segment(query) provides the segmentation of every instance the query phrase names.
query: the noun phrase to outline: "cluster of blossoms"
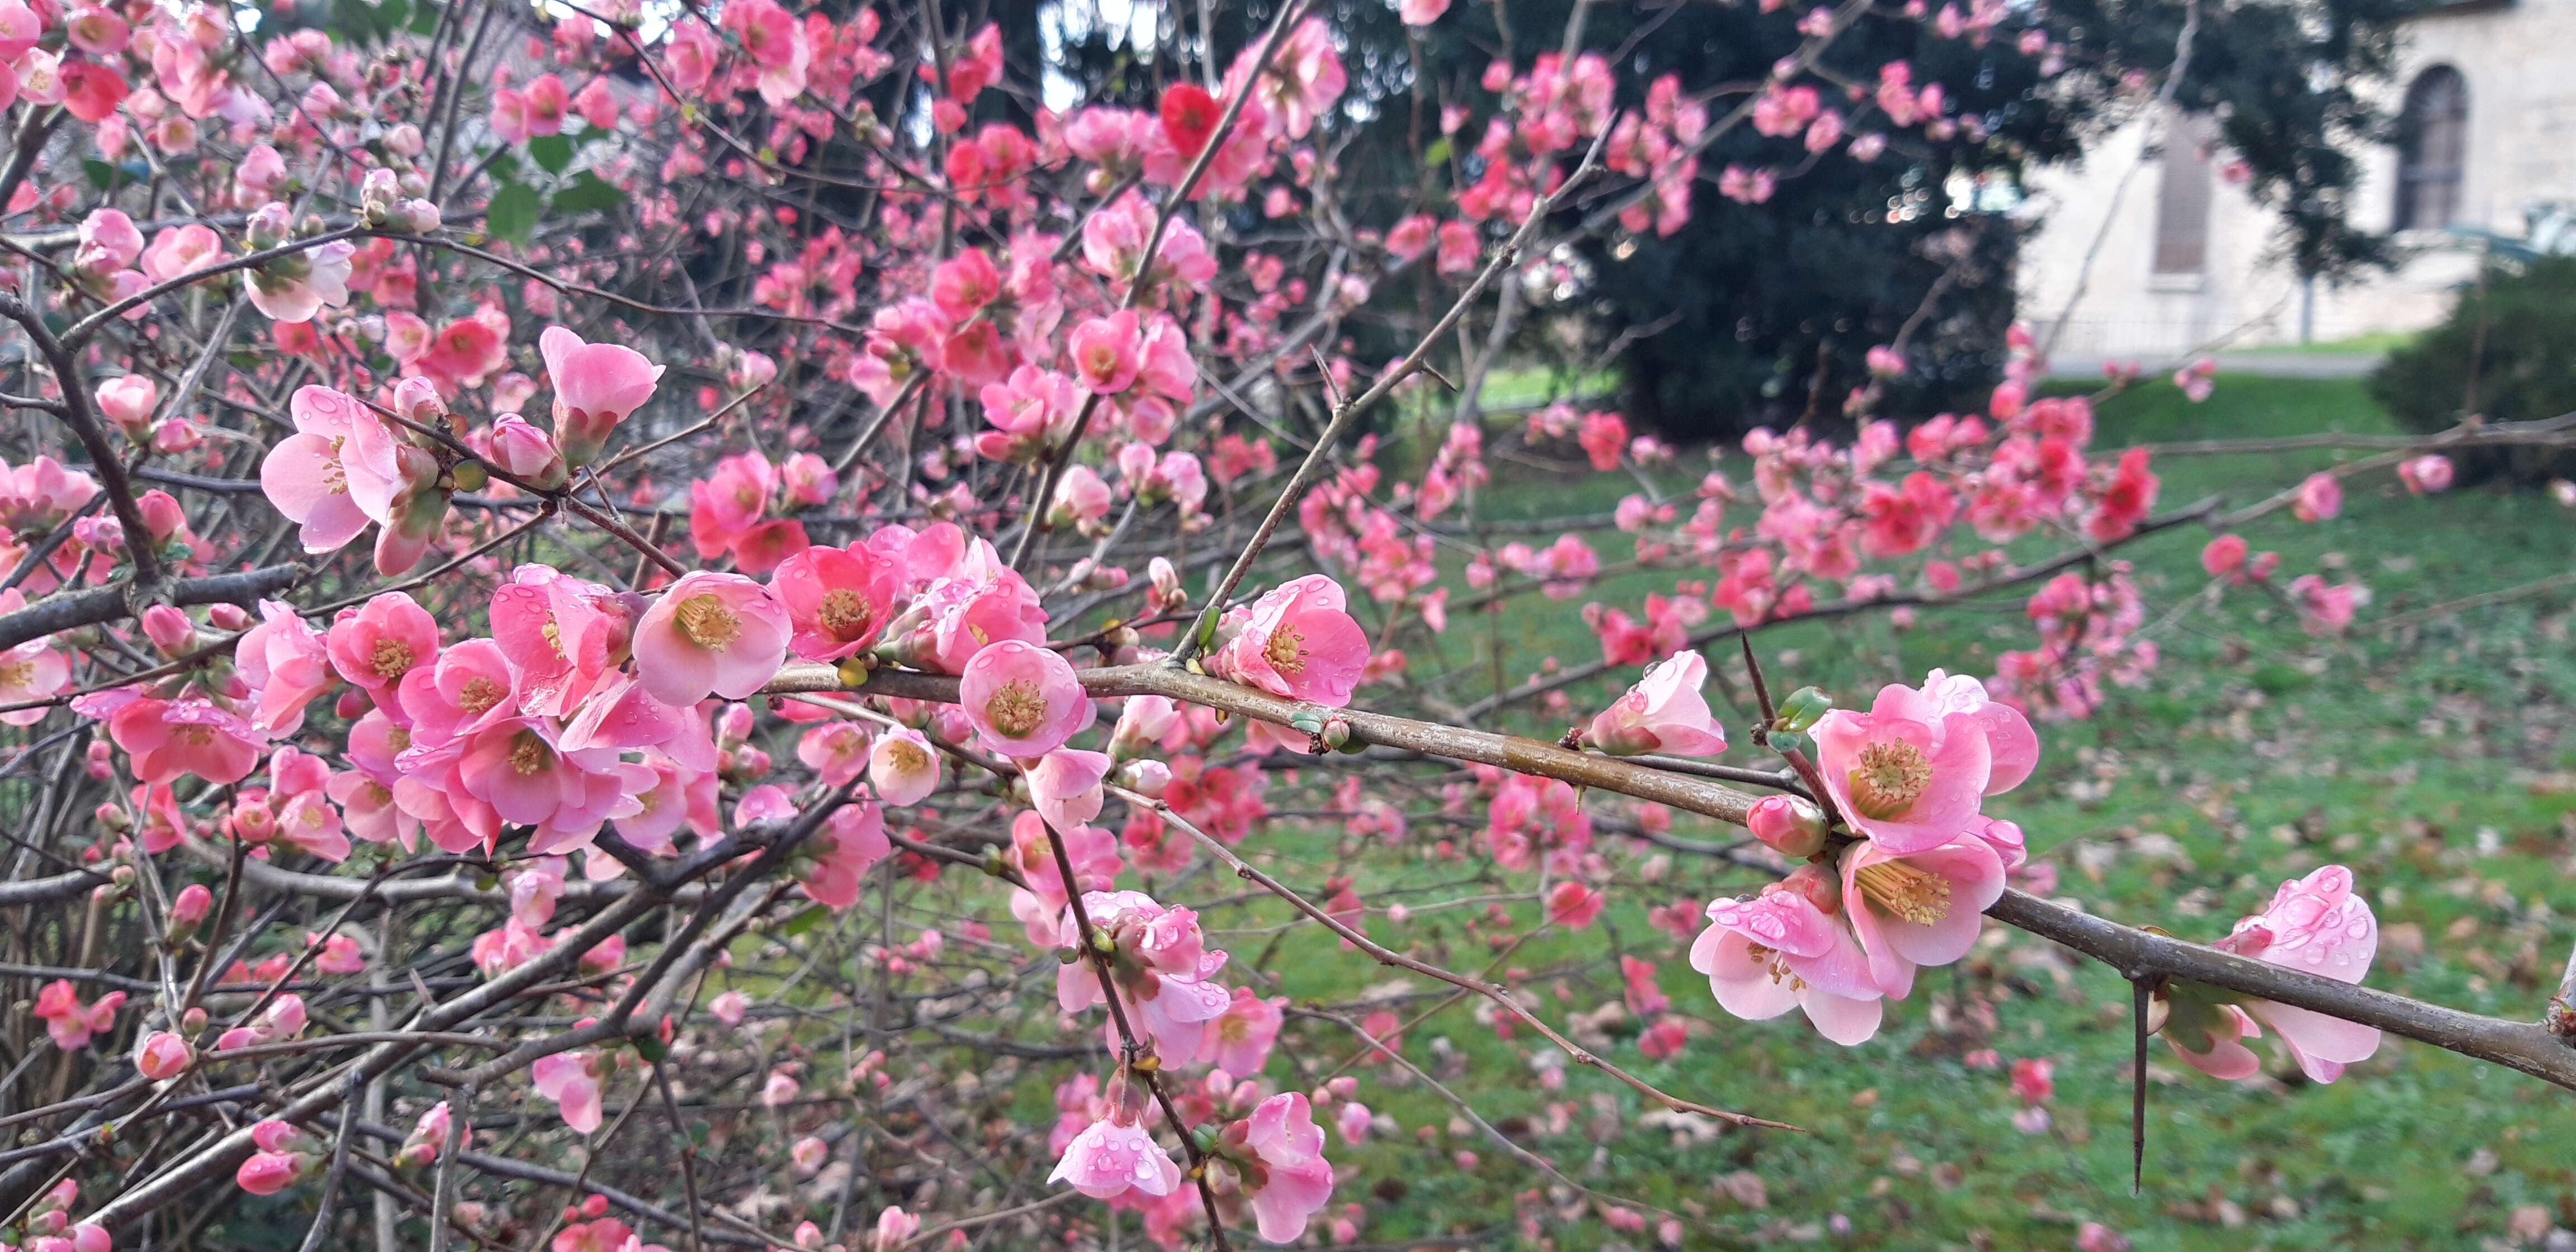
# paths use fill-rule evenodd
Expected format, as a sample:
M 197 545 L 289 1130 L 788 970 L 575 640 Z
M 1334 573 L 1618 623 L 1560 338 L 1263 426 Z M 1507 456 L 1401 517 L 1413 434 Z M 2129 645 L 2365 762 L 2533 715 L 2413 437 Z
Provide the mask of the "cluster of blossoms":
M 1689 222 L 1703 151 L 1727 126 L 1675 75 L 1622 94 L 1612 58 L 1575 48 L 1492 65 L 1437 117 L 1457 186 L 1338 235 L 1329 267 L 1243 223 L 1340 214 L 1332 120 L 1351 84 L 1337 33 L 1310 17 L 1141 107 L 1001 108 L 1003 37 L 987 24 L 934 56 L 896 48 L 882 20 L 735 0 L 652 33 L 629 2 L 528 18 L 504 64 L 468 87 L 474 52 L 244 26 L 221 7 L 0 2 L 0 107 L 29 100 L 28 136 L 74 118 L 111 171 L 151 168 L 148 193 L 83 205 L 73 180 L 16 181 L 6 211 L 71 239 L 47 312 L 133 341 L 84 385 L 141 470 L 186 493 L 257 487 L 307 561 L 265 591 L 210 605 L 128 573 L 202 579 L 249 556 L 159 488 L 103 509 L 120 478 L 41 457 L 0 470 L 0 616 L 58 595 L 136 595 L 136 622 L 33 637 L 1 653 L 0 724 L 36 727 L 58 702 L 86 721 L 102 903 L 150 898 L 135 860 L 180 851 L 276 880 L 450 864 L 458 896 L 490 910 L 443 953 L 459 983 L 562 974 L 576 1032 L 601 1024 L 585 994 L 644 995 L 690 940 L 558 928 L 557 905 L 750 866 L 792 831 L 773 904 L 848 922 L 873 869 L 887 885 L 886 921 L 853 960 L 891 983 L 976 953 L 1058 960 L 1054 1012 L 1101 1030 L 1116 1068 L 1059 1090 L 1053 1180 L 1142 1215 L 1150 1238 L 1174 1247 L 1205 1213 L 1292 1243 L 1320 1216 L 1335 1242 L 1356 1241 L 1359 1205 L 1333 1216 L 1324 1124 L 1355 1145 L 1380 1125 L 1343 1076 L 1294 1092 L 1266 1075 L 1286 1010 L 1173 899 L 1201 835 L 1238 845 L 1269 819 L 1279 757 L 1348 746 L 1355 693 L 1406 687 L 1401 629 L 1447 630 L 1441 522 L 1491 480 L 1487 445 L 1514 428 L 1457 421 L 1412 481 L 1367 437 L 1294 505 L 1312 572 L 1216 606 L 1191 634 L 1190 543 L 1281 477 L 1270 438 L 1219 424 L 1314 382 L 1349 395 L 1369 376 L 1334 329 L 1407 274 L 1444 299 L 1481 275 L 1590 151 L 1633 192 L 1605 222 L 1669 236 Z M 1642 484 L 1614 513 L 1637 567 L 1689 571 L 1638 609 L 1586 605 L 1608 667 L 1655 665 L 1569 742 L 1623 758 L 1707 757 L 1728 747 L 1704 697 L 1706 623 L 1754 628 L 1842 600 L 1950 597 L 2007 572 L 1998 545 L 2048 530 L 2115 545 L 2147 526 L 2158 488 L 2143 451 L 2099 456 L 2086 400 L 2030 399 L 2038 364 L 2026 350 L 1984 411 L 1898 429 L 1856 392 L 1847 446 L 1802 428 L 1749 436 L 1750 492 L 1713 472 L 1682 499 L 1651 484 L 1675 453 L 1615 413 L 1554 404 L 1528 417 L 1522 444 Z M 2051 582 L 2030 603 L 2041 646 L 2001 657 L 1993 686 L 1944 674 L 1809 725 L 1821 790 L 1760 803 L 1754 833 L 1804 866 L 1755 899 L 1716 902 L 1691 957 L 1729 1010 L 1754 1018 L 1801 1008 L 1837 1042 L 1866 1039 L 1921 966 L 1958 960 L 2022 854 L 2018 829 L 1979 810 L 2032 771 L 2031 716 L 2080 715 L 2155 665 L 2137 591 L 2117 562 Z M 235 1021 L 49 980 L 31 1006 L 57 1051 L 121 1058 L 157 1089 L 311 1050 L 340 1000 L 278 987 L 364 975 L 385 950 L 337 920 L 221 969 L 212 986 L 260 1000 Z M 1545 874 L 1540 925 L 1580 931 L 1603 918 L 1614 874 L 1583 792 L 1566 781 L 1486 766 L 1444 784 L 1442 809 L 1501 870 Z M 1903 61 L 1835 100 L 1787 59 L 1745 110 L 1770 159 L 1711 179 L 1734 201 L 1765 201 L 1794 164 L 1982 126 Z M 2370 1052 L 2362 1036 L 2284 1006 L 2178 985 L 2160 1002 L 2173 1046 L 2211 1073 L 2250 1073 L 2240 1040 L 2268 1027 L 2323 1079 Z M 2224 943 L 2238 954 L 2359 978 L 2371 919 L 2345 877 L 2295 884 Z M 571 307 L 633 271 L 699 297 L 686 257 L 722 244 L 747 306 L 681 319 L 716 346 L 697 363 Z M 938 841 L 991 798 L 985 872 L 1007 880 L 1024 950 L 977 921 L 894 932 L 896 887 L 939 876 Z M 1566 602 L 1627 562 L 1571 530 L 1543 542 L 1474 542 L 1462 578 L 1482 611 L 1524 592 Z M 1285 726 L 1145 694 L 1100 701 L 1071 656 L 1141 664 L 1187 648 L 1205 674 L 1300 706 Z M 597 1043 L 535 1059 L 525 1086 L 579 1136 L 603 1130 L 628 1054 Z M 269 1197 L 321 1177 L 331 1146 L 266 1107 L 239 1120 L 236 1186 Z M 879 1095 L 919 1080 L 874 1050 L 832 1086 L 800 1044 L 751 1069 L 761 1112 L 785 1119 L 809 1090 Z M 1656 1060 L 1688 1040 L 1648 960 L 1622 957 L 1623 1002 Z M 26 1252 L 107 1252 L 67 1182 L 27 1210 Z M 554 1252 L 657 1252 L 595 1193 L 563 1211 Z M 869 181 L 870 221 L 770 192 L 848 157 Z M 1418 819 L 1349 775 L 1330 791 L 1353 836 L 1396 843 Z M 475 1132 L 443 1102 L 420 1114 L 390 1161 L 417 1174 Z M 161 950 L 182 960 L 217 908 L 199 882 L 169 898 Z M 2319 634 L 2348 621 L 2358 590 L 2305 577 L 2285 589 Z M 186 367 L 199 296 L 260 338 Z M 1925 18 L 1940 37 L 1984 44 L 2014 16 L 1987 0 Z M 625 542 L 633 576 L 543 524 L 570 516 Z M 705 1045 L 669 1019 L 626 1040 L 660 1066 Z M 2206 556 L 2213 579 L 2268 585 L 2273 564 L 2235 544 Z M 1180 540 L 1132 573 L 1112 551 L 1138 518 Z M 1134 580 L 1145 611 L 1077 639 L 1062 636 Z M 747 1038 L 775 1024 L 734 988 L 703 1014 Z M 881 122 L 869 87 L 915 76 L 927 107 Z M 1374 912 L 1344 872 L 1325 879 L 1324 915 L 1352 924 Z M 889 1205 L 866 1238 L 877 1252 L 910 1246 L 922 1217 Z M 290 585 L 387 578 L 328 608 L 298 607 Z M 818 1133 L 787 1151 L 800 1177 L 850 1167 Z M 2303 521 L 2336 516 L 2339 480 L 2320 474 L 2290 506 Z M 417 121 L 471 101 L 468 157 Z M 513 231 L 508 207 L 542 194 L 569 227 Z M 1553 258 L 1497 272 L 1532 292 L 1570 280 Z M 869 432 L 831 458 L 828 394 Z M 854 693 L 885 672 L 955 703 Z M 2439 456 L 2401 466 L 2409 491 L 2449 484 Z M 199 221 L 159 221 L 164 193 L 187 184 Z M 1360 1023 L 1387 1059 L 1402 1022 L 1383 1010 Z M 1050 532 L 1098 546 L 1052 574 Z M 719 341 L 717 319 L 755 326 L 763 351 Z M 274 425 L 251 438 L 204 415 L 237 411 Z M 1447 0 L 1404 0 L 1403 21 L 1431 25 Z M 636 420 L 695 404 L 699 426 Z M 678 524 L 701 569 L 661 548 Z

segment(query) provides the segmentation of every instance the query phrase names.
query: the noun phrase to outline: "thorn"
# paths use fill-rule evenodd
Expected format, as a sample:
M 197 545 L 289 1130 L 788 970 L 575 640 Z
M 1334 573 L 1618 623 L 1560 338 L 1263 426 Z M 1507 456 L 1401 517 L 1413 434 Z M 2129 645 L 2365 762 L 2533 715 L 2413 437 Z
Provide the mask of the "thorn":
M 2147 1020 L 2152 992 L 2147 980 L 2132 980 L 2133 996 L 2132 1016 L 2134 1032 L 2132 1134 L 2133 1160 L 2133 1197 L 2142 1195 L 2147 1091 L 2147 1063 L 2148 1041 Z

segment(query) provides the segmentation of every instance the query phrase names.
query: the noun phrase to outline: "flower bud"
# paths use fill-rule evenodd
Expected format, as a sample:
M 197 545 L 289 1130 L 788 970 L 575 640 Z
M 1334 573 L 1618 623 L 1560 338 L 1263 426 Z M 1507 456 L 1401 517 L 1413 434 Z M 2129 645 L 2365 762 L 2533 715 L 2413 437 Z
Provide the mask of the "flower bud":
M 494 423 L 490 437 L 494 465 L 538 490 L 554 490 L 568 481 L 569 473 L 564 457 L 550 435 L 514 414 L 506 414 Z
M 173 900 L 167 924 L 167 931 L 173 940 L 183 938 L 199 927 L 212 909 L 212 893 L 204 884 L 190 884 L 179 891 Z
M 1747 826 L 1754 837 L 1785 856 L 1804 858 L 1822 849 L 1827 832 L 1822 812 L 1810 802 L 1789 795 L 1771 795 L 1757 801 L 1748 815 Z
M 1162 798 L 1171 780 L 1170 770 L 1164 762 L 1150 759 L 1135 759 L 1120 767 L 1118 778 L 1120 786 L 1157 800 Z
M 291 211 L 284 204 L 272 201 L 253 213 L 246 224 L 245 230 L 246 238 L 253 251 L 264 251 L 281 246 L 291 237 L 293 226 Z
M 434 384 L 425 377 L 405 378 L 395 386 L 390 406 L 397 415 L 419 425 L 433 425 L 446 414 L 446 407 Z
M 144 633 L 163 655 L 175 659 L 194 650 L 196 639 L 196 627 L 182 610 L 166 605 L 152 605 L 141 615 Z
M 178 1035 L 164 1030 L 150 1035 L 142 1042 L 134 1058 L 137 1070 L 146 1078 L 157 1082 L 178 1076 L 186 1071 L 195 1060 L 193 1049 Z
M 399 196 L 398 176 L 391 169 L 379 167 L 367 171 L 362 181 L 360 212 L 361 221 L 370 228 L 381 228 L 391 221 Z

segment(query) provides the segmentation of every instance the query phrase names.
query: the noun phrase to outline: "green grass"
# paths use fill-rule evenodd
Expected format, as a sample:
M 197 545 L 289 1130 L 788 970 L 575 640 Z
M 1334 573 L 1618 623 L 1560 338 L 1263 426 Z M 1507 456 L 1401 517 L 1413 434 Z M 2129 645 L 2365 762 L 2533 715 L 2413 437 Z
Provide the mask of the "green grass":
M 1968 963 L 1927 977 L 1874 1041 L 1846 1052 L 1796 1022 L 1741 1023 L 1719 1012 L 1673 940 L 1645 925 L 1647 906 L 1751 889 L 1755 879 L 1683 857 L 1650 883 L 1641 857 L 1619 849 L 1614 905 L 1594 929 L 1539 937 L 1510 956 L 1542 1011 L 1558 1024 L 1618 997 L 1617 952 L 1659 961 L 1662 986 L 1695 1027 L 1690 1048 L 1667 1063 L 1644 1061 L 1625 1022 L 1592 1044 L 1676 1094 L 1805 1126 L 1807 1134 L 1735 1132 L 1701 1140 L 1638 1127 L 1639 1097 L 1589 1073 L 1548 1092 L 1533 1078 L 1552 1051 L 1525 1031 L 1506 1041 L 1472 1003 L 1454 1006 L 1407 1038 L 1405 1050 L 1587 1186 L 1694 1215 L 1690 1246 L 1745 1246 L 1823 1231 L 1833 1247 L 2067 1247 L 2085 1219 L 2119 1228 L 2142 1248 L 2452 1248 L 2500 1237 L 2515 1206 L 2537 1204 L 2576 1225 L 2576 1102 L 2548 1085 L 2395 1038 L 2338 1085 L 2312 1088 L 2277 1058 L 2263 1080 L 2229 1085 L 2187 1071 L 2155 1045 L 2144 1195 L 2129 1195 L 2127 987 L 2112 974 L 1998 927 Z M 2041 773 L 1988 810 L 2020 822 L 2062 875 L 2061 894 L 2103 914 L 2206 940 L 2260 904 L 2277 881 L 2333 859 L 2354 866 L 2387 930 L 2373 985 L 2483 1012 L 2535 1018 L 2566 955 L 2576 903 L 2576 742 L 2568 736 L 2576 667 L 2564 590 L 2339 641 L 2310 640 L 2279 605 L 2252 591 L 2180 615 L 2160 635 L 2164 666 L 2089 722 L 2044 726 Z M 2320 568 L 2373 589 L 2361 623 L 2568 571 L 2570 518 L 2539 495 L 2470 490 L 2417 501 L 2379 474 L 2352 481 L 2343 517 L 2314 527 L 2274 518 L 2247 536 L 2282 555 L 2282 578 Z M 1367 1238 L 1388 1241 L 1510 1225 L 1514 1197 L 1546 1181 L 1463 1125 L 1434 1092 L 1367 1079 L 1362 1099 L 1403 1124 L 1399 1140 L 1336 1153 L 1369 1215 Z M 1926 616 L 1902 632 L 1880 615 L 1763 634 L 1774 686 L 1816 682 L 1848 703 L 1932 666 L 1988 673 L 1997 651 L 2029 645 L 2017 595 Z M 2103 406 L 2100 444 L 2390 428 L 2355 382 L 2221 377 L 2216 399 L 2196 407 L 2157 387 Z M 1353 871 L 1373 907 L 1527 890 L 1527 876 L 1484 881 L 1466 829 L 1422 829 L 1393 852 L 1278 824 L 1251 844 L 1293 884 Z M 1464 618 L 1415 662 L 1428 674 L 1483 661 L 1499 639 L 1508 682 L 1552 655 L 1571 665 L 1598 655 L 1576 603 L 1516 604 L 1503 622 Z M 1293 930 L 1257 959 L 1293 998 L 1338 1003 L 1393 988 L 1385 972 L 1314 930 Z M 2159 460 L 2166 509 L 2215 493 L 2249 501 L 2335 458 L 2334 454 Z M 1370 928 L 1457 968 L 1482 965 L 1486 933 L 1527 929 L 1535 907 L 1513 903 L 1514 926 L 1466 929 L 1483 904 Z M 1485 493 L 1487 516 L 1543 516 L 1605 509 L 1626 488 L 1600 475 L 1569 485 L 1514 471 Z M 2152 619 L 2201 590 L 2194 529 L 2127 548 Z M 2005 1074 L 1961 1063 L 1976 1048 L 2056 1062 L 2052 1131 L 2020 1134 Z M 1211 915 L 1247 964 L 1271 941 L 1278 910 L 1255 906 Z M 1349 1052 L 1348 1038 L 1308 1033 L 1295 1058 L 1311 1074 Z M 1627 606 L 1673 579 L 1639 573 L 1587 596 Z M 1597 1220 L 1557 1231 L 1559 1247 L 1604 1247 L 1620 1238 Z M 1761 1181 L 1767 1208 L 1749 1209 L 1717 1182 L 1742 1170 Z M 1420 1011 L 1434 986 L 1416 977 L 1402 1013 Z M 1514 724 L 1552 738 L 1565 717 Z M 1616 533 L 1594 537 L 1608 560 L 1625 554 Z M 1725 838 L 1685 815 L 1676 834 Z M 1551 1105 L 1572 1105 L 1565 1130 L 1549 1130 Z M 1576 691 L 1577 717 L 1611 692 Z M 1481 1157 L 1471 1172 L 1447 1162 L 1462 1147 Z M 1454 835 L 1459 860 L 1428 850 Z
M 2232 355 L 2382 356 L 2411 344 L 2421 332 L 2375 332 L 2336 340 L 2231 349 L 2220 353 L 2217 358 L 2222 362 Z

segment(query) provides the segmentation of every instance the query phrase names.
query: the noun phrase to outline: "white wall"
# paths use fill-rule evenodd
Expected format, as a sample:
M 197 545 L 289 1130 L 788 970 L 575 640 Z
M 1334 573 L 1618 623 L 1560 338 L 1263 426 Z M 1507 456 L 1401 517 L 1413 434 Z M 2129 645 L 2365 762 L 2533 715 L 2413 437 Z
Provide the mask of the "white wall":
M 2276 220 L 2221 179 L 2211 201 L 2206 272 L 2196 276 L 2151 274 L 2161 162 L 2150 159 L 2115 198 L 2115 189 L 2137 163 L 2147 127 L 2139 120 L 2102 137 L 2080 164 L 2039 172 L 2025 212 L 2041 222 L 2020 259 L 2025 321 L 2044 339 L 2067 305 L 2107 213 L 2113 221 L 2055 351 L 2061 361 L 2109 358 L 2160 366 L 2227 336 L 2232 347 L 2298 343 L 2303 303 L 2296 281 L 2278 257 Z M 2446 64 L 2462 73 L 2468 89 L 2468 145 L 2458 223 L 2519 235 L 2525 207 L 2539 200 L 2576 201 L 2576 0 L 2523 0 L 2438 11 L 2412 22 L 2402 67 L 2384 102 L 2392 111 L 2417 72 Z M 2427 326 L 2447 312 L 2454 288 L 2474 275 L 2476 250 L 2440 232 L 2410 232 L 2398 241 L 2418 251 L 2397 270 L 2340 290 L 2321 286 L 2315 294 L 2312 331 L 2319 342 Z M 2396 153 L 2378 146 L 2368 153 L 2352 216 L 2360 228 L 2384 232 L 2393 221 Z

